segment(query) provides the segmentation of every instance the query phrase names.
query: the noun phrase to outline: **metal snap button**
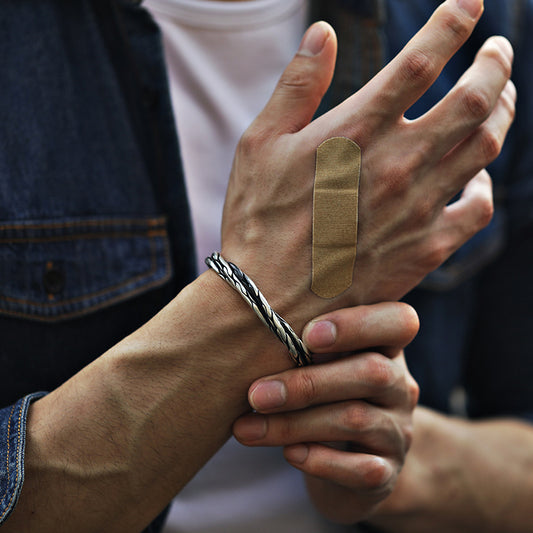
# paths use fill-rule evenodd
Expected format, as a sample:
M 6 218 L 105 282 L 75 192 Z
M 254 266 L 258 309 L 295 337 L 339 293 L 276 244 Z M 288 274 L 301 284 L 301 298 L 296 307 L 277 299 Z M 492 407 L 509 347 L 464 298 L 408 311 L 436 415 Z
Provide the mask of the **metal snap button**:
M 60 268 L 56 266 L 50 261 L 46 266 L 46 270 L 43 276 L 43 283 L 45 291 L 50 295 L 55 295 L 60 293 L 64 290 L 65 284 L 65 273 Z

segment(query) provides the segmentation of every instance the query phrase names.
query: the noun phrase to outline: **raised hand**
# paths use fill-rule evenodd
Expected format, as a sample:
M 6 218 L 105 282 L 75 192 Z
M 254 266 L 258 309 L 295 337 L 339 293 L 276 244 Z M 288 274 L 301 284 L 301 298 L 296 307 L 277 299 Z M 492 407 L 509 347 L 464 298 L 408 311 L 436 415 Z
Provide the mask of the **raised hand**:
M 482 0 L 449 0 L 443 3 L 403 51 L 366 86 L 327 114 L 310 122 L 319 102 L 330 82 L 337 45 L 333 31 L 324 22 L 313 25 L 304 38 L 301 50 L 287 68 L 270 102 L 244 135 L 237 150 L 225 206 L 222 232 L 223 254 L 244 269 L 254 279 L 273 305 L 300 326 L 314 315 L 328 308 L 400 298 L 490 220 L 492 213 L 491 182 L 483 168 L 497 156 L 514 115 L 515 88 L 509 80 L 513 53 L 510 44 L 501 36 L 489 39 L 453 90 L 427 114 L 411 122 L 403 117 L 404 112 L 428 89 L 448 61 L 469 36 L 482 12 Z M 352 287 L 335 300 L 322 302 L 309 291 L 311 272 L 311 222 L 315 150 L 321 142 L 336 135 L 353 139 L 362 149 L 357 256 Z M 464 188 L 459 200 L 448 204 Z

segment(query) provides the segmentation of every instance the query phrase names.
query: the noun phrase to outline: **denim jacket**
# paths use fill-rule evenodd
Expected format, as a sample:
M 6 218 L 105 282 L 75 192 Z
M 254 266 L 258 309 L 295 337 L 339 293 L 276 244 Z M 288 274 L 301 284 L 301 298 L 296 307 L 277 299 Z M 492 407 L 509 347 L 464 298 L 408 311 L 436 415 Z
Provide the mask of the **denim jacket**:
M 0 88 L 0 357 L 2 372 L 0 421 L 0 525 L 17 503 L 24 479 L 25 419 L 30 402 L 58 385 L 152 316 L 194 277 L 193 250 L 188 210 L 158 31 L 138 1 L 132 0 L 22 0 L 4 0 L 0 9 L 0 63 L 3 72 Z M 331 20 L 339 35 L 340 55 L 335 80 L 323 104 L 330 107 L 359 88 L 396 53 L 439 4 L 439 0 L 339 0 L 315 4 L 315 15 Z M 411 113 L 417 115 L 441 98 L 468 64 L 485 36 L 498 32 L 511 38 L 517 52 L 516 85 L 527 89 L 532 48 L 525 26 L 532 21 L 532 5 L 525 0 L 487 0 L 486 16 L 470 43 Z M 501 203 L 513 202 L 512 216 L 522 224 L 533 222 L 529 204 L 533 191 L 531 151 L 524 149 L 533 123 L 532 103 L 524 97 L 514 130 L 501 156 L 491 169 Z M 498 219 L 463 252 L 426 282 L 444 288 L 478 267 L 498 250 L 502 223 Z
M 135 1 L 46 0 L 32 1 L 6 0 L 0 8 L 0 60 L 3 82 L 0 88 L 0 322 L 2 379 L 0 406 L 14 405 L 0 411 L 0 524 L 7 517 L 17 500 L 23 480 L 25 414 L 33 392 L 53 389 L 156 313 L 195 273 L 188 211 L 157 28 Z

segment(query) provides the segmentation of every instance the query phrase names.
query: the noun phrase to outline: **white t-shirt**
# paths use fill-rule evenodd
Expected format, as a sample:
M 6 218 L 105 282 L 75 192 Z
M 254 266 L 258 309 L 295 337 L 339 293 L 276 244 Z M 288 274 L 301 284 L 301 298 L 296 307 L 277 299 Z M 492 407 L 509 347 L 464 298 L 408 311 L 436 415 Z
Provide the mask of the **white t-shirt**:
M 205 269 L 203 259 L 212 252 L 220 249 L 220 223 L 227 184 L 236 145 L 243 132 L 267 102 L 282 72 L 296 51 L 307 24 L 307 0 L 253 0 L 233 2 L 210 0 L 148 0 L 144 3 L 161 27 L 187 187 L 192 214 L 199 270 Z M 279 448 L 246 448 L 231 439 L 178 496 L 173 505 L 165 533 L 320 533 L 345 530 L 325 523 L 315 511 L 308 499 L 302 475 L 286 463 Z
M 198 253 L 198 265 L 204 270 L 203 260 L 209 254 L 220 249 L 220 224 L 224 199 L 236 145 L 243 132 L 266 104 L 281 73 L 296 51 L 306 26 L 307 8 L 306 0 L 254 0 L 230 2 L 211 0 L 146 0 L 145 5 L 152 13 L 162 29 L 170 82 L 172 99 L 177 125 Z

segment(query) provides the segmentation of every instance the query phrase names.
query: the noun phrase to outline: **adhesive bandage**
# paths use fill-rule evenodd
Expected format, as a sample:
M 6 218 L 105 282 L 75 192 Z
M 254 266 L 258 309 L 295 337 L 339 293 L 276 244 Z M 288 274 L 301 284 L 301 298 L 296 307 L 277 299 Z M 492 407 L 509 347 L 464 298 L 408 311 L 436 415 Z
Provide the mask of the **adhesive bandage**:
M 317 148 L 313 208 L 312 263 L 312 279 L 311 290 L 317 295 L 324 298 L 331 298 L 337 296 L 350 287 L 352 283 L 356 254 L 358 218 L 358 206 L 361 153 L 360 147 L 350 139 L 342 137 L 334 137 L 325 141 Z

